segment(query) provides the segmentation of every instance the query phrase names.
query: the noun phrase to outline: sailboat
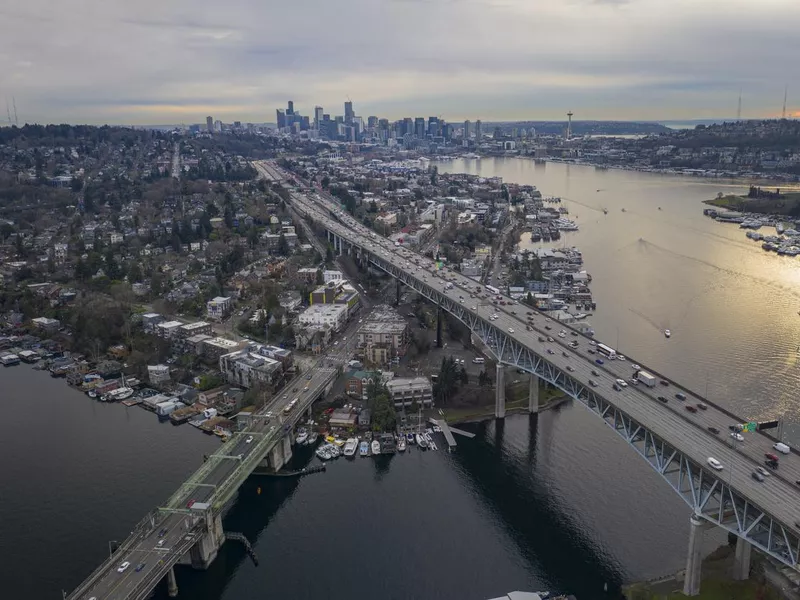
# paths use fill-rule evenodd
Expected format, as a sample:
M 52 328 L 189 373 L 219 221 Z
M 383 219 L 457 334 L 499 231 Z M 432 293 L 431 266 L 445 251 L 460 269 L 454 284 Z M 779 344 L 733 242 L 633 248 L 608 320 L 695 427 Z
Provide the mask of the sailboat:
M 123 373 L 122 377 L 121 386 L 108 392 L 104 397 L 104 401 L 109 402 L 121 401 L 131 397 L 135 391 L 133 388 L 127 386 L 124 375 Z

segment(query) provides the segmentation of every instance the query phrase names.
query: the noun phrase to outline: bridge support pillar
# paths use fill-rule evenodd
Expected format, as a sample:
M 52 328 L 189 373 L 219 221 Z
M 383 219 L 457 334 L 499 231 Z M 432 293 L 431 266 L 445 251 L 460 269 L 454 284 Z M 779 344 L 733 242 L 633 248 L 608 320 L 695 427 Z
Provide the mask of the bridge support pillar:
M 191 565 L 194 569 L 201 570 L 206 570 L 215 559 L 221 546 L 225 542 L 225 537 L 220 515 L 216 515 L 207 523 L 205 532 L 201 539 L 190 549 L 189 554 Z
M 752 545 L 743 538 L 738 538 L 736 544 L 734 565 L 733 568 L 733 580 L 745 580 L 749 578 L 751 553 Z
M 284 465 L 290 461 L 292 457 L 292 435 L 291 431 L 285 435 L 282 440 L 283 452 L 283 463 Z
M 437 308 L 436 336 L 436 348 L 442 348 L 443 344 L 442 339 L 442 322 L 443 318 L 441 305 L 440 304 Z
M 400 305 L 401 295 L 401 283 L 399 279 L 397 279 L 396 282 L 396 298 L 395 305 L 398 306 Z
M 498 362 L 496 366 L 496 393 L 495 416 L 498 419 L 504 419 L 506 414 L 505 397 L 504 366 Z
M 534 414 L 539 412 L 539 377 L 531 373 L 529 383 L 529 413 Z
M 702 557 L 701 557 L 704 523 L 699 517 L 693 515 L 690 519 L 690 531 L 689 542 L 683 592 L 687 596 L 695 596 L 699 594 L 700 590 Z
M 178 594 L 178 588 L 175 574 L 174 567 L 168 571 L 167 576 L 168 594 L 170 598 L 175 598 Z

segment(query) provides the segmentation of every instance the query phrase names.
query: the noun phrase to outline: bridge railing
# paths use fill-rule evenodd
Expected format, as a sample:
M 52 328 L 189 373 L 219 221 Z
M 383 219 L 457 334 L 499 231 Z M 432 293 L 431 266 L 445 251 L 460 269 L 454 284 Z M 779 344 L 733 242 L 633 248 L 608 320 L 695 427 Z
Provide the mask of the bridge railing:
M 112 555 L 106 559 L 75 589 L 67 596 L 68 600 L 77 598 L 84 594 L 90 587 L 96 583 L 97 579 L 115 565 L 121 553 L 124 553 L 133 543 L 138 540 L 142 532 L 149 530 L 151 526 L 151 522 L 156 522 L 161 517 L 156 509 L 149 512 L 146 516 L 135 525 L 130 535 L 117 548 Z

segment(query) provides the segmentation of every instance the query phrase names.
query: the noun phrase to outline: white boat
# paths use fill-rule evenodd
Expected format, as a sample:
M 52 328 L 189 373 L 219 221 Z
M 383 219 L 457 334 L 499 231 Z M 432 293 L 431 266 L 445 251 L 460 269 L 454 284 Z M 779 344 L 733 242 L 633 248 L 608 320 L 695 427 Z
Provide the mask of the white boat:
M 318 457 L 322 460 L 330 460 L 331 456 L 328 445 L 323 443 L 315 452 Z
M 332 458 L 337 458 L 341 455 L 341 451 L 340 450 L 336 445 L 330 444 L 328 446 L 328 451 Z
M 306 443 L 308 439 L 308 432 L 304 430 L 300 430 L 297 437 L 296 438 L 295 443 L 298 445 L 302 445 Z
M 416 433 L 416 442 L 419 447 L 423 448 L 427 448 L 427 441 L 423 435 L 418 433 L 417 435 Z
M 307 441 L 307 445 L 314 445 L 317 441 L 319 435 L 316 431 L 312 431 L 309 435 Z
M 401 435 L 398 440 L 397 450 L 400 452 L 404 452 L 406 449 L 406 440 L 405 436 Z
M 133 388 L 123 386 L 110 391 L 105 395 L 105 401 L 109 402 L 113 402 L 117 401 L 124 400 L 131 397 L 134 393 Z
M 664 332 L 664 334 L 666 338 L 670 338 L 671 337 L 671 333 L 669 329 L 666 329 Z
M 358 447 L 358 442 L 357 438 L 349 438 L 346 442 L 344 448 L 344 456 L 349 457 L 354 456 Z
M 362 441 L 360 444 L 360 449 L 359 451 L 361 456 L 368 456 L 369 454 L 369 443 L 366 441 Z
M 371 444 L 371 450 L 373 455 L 378 455 L 381 453 L 380 442 L 377 440 L 373 440 Z

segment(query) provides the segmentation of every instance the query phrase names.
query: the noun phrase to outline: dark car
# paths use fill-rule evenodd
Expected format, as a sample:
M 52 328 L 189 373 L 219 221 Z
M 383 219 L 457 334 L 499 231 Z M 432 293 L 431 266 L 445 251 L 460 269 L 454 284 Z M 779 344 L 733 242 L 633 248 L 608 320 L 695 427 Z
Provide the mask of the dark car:
M 780 464 L 776 461 L 772 460 L 769 460 L 769 459 L 765 461 L 765 464 L 769 467 L 774 470 L 778 470 L 778 464 Z
M 621 389 L 619 385 L 615 383 L 612 386 L 612 388 L 616 391 L 620 391 Z
M 589 384 L 593 387 L 597 387 L 598 384 L 593 380 L 591 379 L 589 379 Z M 800 485 L 800 481 L 798 481 L 798 485 Z
M 162 528 L 159 532 L 158 537 L 160 538 L 165 536 L 167 532 L 167 530 L 166 528 Z
M 711 426 L 710 426 L 706 429 L 710 432 L 716 435 L 720 433 L 720 431 L 718 428 Z
M 548 348 L 547 350 L 548 354 L 554 355 L 555 354 L 553 350 Z
M 568 365 L 567 365 L 566 369 L 570 372 L 574 372 L 574 368 L 572 366 Z
M 668 404 L 668 400 L 666 397 L 662 396 L 658 396 L 657 399 L 662 402 L 666 404 L 667 402 Z
M 563 357 L 567 357 L 568 359 L 569 355 L 569 354 L 564 351 L 562 351 L 562 355 Z
M 545 338 L 541 336 L 539 336 L 538 339 L 539 342 L 545 342 Z
M 549 325 L 545 325 L 545 329 L 547 330 L 551 330 L 551 327 Z
M 729 430 L 733 431 L 734 432 L 740 432 L 742 429 L 741 425 L 737 424 L 733 424 L 728 426 Z
M 143 570 L 146 565 L 146 563 L 142 563 L 138 564 L 135 570 L 137 572 L 139 572 Z
M 598 371 L 594 369 L 592 369 L 591 374 L 594 376 L 598 376 L 600 375 Z
M 664 386 L 668 386 L 670 384 L 667 381 L 662 379 L 659 383 Z
M 697 412 L 697 408 L 695 406 L 691 405 L 686 405 L 685 408 L 688 411 L 692 413 L 696 413 Z
M 578 333 L 573 331 L 572 333 L 571 331 L 571 335 L 577 337 L 578 335 Z
M 680 392 L 679 392 L 675 394 L 675 396 L 678 400 L 685 401 L 686 399 L 686 395 Z
M 588 348 L 588 353 L 591 354 L 595 354 L 596 352 L 595 350 L 590 348 L 589 350 Z
M 599 359 L 595 359 L 595 363 L 599 365 L 605 364 L 603 360 L 598 358 Z

